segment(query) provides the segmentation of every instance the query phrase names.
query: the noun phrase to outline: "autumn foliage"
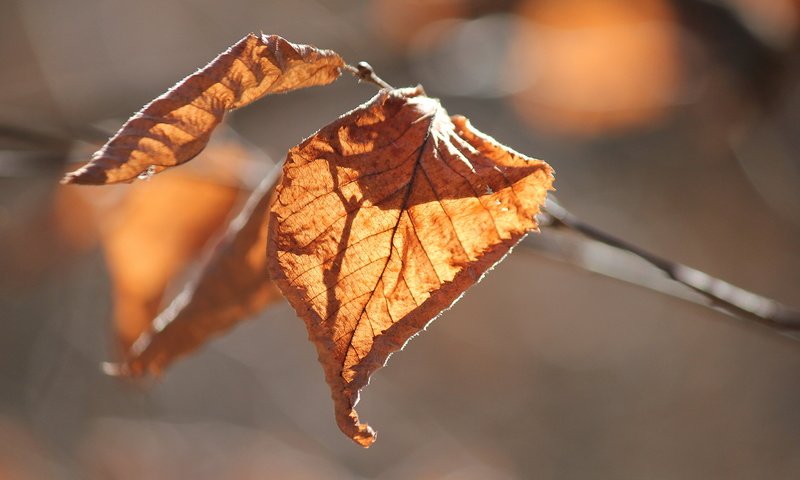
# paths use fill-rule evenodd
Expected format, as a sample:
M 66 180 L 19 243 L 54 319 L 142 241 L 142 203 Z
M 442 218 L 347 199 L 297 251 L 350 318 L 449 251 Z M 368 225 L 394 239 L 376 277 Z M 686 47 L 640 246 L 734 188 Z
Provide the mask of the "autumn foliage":
M 400 89 L 384 88 L 371 100 L 344 115 L 290 150 L 281 175 L 266 177 L 231 226 L 200 275 L 151 322 L 137 328 L 135 342 L 125 333 L 123 359 L 108 369 L 122 375 L 158 374 L 178 357 L 285 296 L 306 324 L 332 392 L 339 429 L 359 444 L 369 446 L 376 438 L 373 429 L 359 422 L 354 407 L 371 374 L 442 311 L 448 308 L 529 232 L 538 229 L 535 217 L 552 187 L 553 171 L 547 164 L 514 151 L 475 129 L 465 117 L 448 115 L 438 100 L 427 97 L 421 87 Z M 332 82 L 345 70 L 358 72 L 334 52 L 290 43 L 276 35 L 250 35 L 136 113 L 82 168 L 65 176 L 64 183 L 105 184 L 130 181 L 189 161 L 203 149 L 226 111 L 242 107 L 264 96 Z M 153 186 L 163 181 L 165 188 L 172 179 L 154 178 Z
M 104 184 L 128 181 L 149 170 L 154 173 L 190 160 L 204 149 L 213 131 L 222 120 L 225 112 L 245 106 L 266 95 L 331 83 L 339 76 L 343 61 L 335 52 L 290 43 L 275 35 L 261 36 L 250 34 L 221 54 L 205 67 L 181 81 L 128 120 L 123 126 L 92 158 L 86 166 L 64 177 L 64 183 L 92 184 Z

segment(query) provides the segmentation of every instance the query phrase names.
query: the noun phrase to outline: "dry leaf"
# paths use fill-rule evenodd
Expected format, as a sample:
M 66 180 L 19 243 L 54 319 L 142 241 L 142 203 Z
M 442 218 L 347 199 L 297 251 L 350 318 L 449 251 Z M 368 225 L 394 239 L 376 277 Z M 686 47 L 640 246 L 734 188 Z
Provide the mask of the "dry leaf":
M 239 187 L 219 184 L 180 171 L 154 181 L 124 186 L 123 198 L 108 211 L 100 211 L 99 216 L 101 240 L 112 285 L 115 329 L 122 352 L 126 352 L 135 340 L 150 327 L 153 318 L 158 314 L 167 286 L 199 253 L 208 242 L 224 225 L 239 195 Z
M 58 225 L 70 226 L 70 232 L 92 233 L 100 239 L 111 281 L 114 309 L 114 326 L 119 353 L 125 356 L 133 342 L 145 331 L 178 285 L 201 252 L 214 240 L 219 239 L 233 208 L 240 206 L 247 179 L 261 164 L 258 153 L 246 146 L 232 130 L 222 126 L 209 145 L 196 160 L 185 168 L 167 172 L 154 181 L 114 185 L 92 190 L 61 186 L 59 192 L 69 193 L 81 201 L 62 204 L 58 210 Z
M 527 0 L 518 4 L 508 61 L 508 78 L 514 79 L 515 91 L 510 103 L 523 118 L 537 128 L 570 134 L 590 136 L 633 128 L 657 121 L 667 113 L 667 108 L 679 100 L 682 72 L 680 34 L 671 2 L 664 0 L 616 1 L 602 0 Z
M 195 284 L 188 286 L 153 322 L 153 328 L 135 343 L 125 364 L 119 369 L 119 373 L 135 376 L 147 374 L 158 374 L 177 358 L 199 347 L 210 339 L 271 304 L 283 298 L 280 292 L 270 279 L 266 269 L 267 213 L 274 190 L 277 174 L 267 176 L 253 193 L 242 211 L 232 223 L 226 236 Z
M 514 152 L 474 129 L 464 117 L 449 117 L 437 100 L 427 98 L 420 89 L 382 90 L 373 100 L 347 114 L 290 151 L 271 211 L 268 252 L 270 274 L 307 325 L 310 338 L 316 345 L 333 396 L 337 422 L 342 431 L 364 447 L 374 442 L 374 430 L 358 421 L 354 406 L 371 373 L 383 365 L 391 352 L 399 349 L 506 254 L 528 232 L 536 229 L 535 217 L 553 183 L 552 169 L 545 163 Z
M 62 183 L 103 184 L 129 181 L 144 173 L 154 173 L 185 162 L 196 156 L 206 145 L 213 130 L 221 121 L 226 111 L 242 107 L 268 94 L 281 93 L 312 86 L 329 84 L 337 78 L 344 63 L 341 57 L 334 52 L 291 43 L 278 36 L 249 34 L 200 70 L 181 81 L 129 119 L 117 133 L 94 155 L 88 164 L 64 177 Z

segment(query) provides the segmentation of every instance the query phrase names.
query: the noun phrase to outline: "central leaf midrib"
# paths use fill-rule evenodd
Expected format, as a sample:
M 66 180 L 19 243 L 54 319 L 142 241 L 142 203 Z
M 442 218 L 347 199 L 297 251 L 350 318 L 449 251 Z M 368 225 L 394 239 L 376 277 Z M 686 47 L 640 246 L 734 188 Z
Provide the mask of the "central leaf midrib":
M 431 136 L 432 122 L 428 128 L 427 132 L 419 151 L 401 206 L 398 212 L 397 220 L 393 228 L 389 243 L 389 251 L 384 265 L 380 273 L 377 277 L 376 281 L 357 319 L 348 342 L 348 349 L 353 347 L 352 340 L 355 334 L 366 314 L 366 310 L 387 268 L 392 256 L 394 241 L 403 213 L 407 210 L 413 187 L 417 174 L 421 166 L 423 154 Z

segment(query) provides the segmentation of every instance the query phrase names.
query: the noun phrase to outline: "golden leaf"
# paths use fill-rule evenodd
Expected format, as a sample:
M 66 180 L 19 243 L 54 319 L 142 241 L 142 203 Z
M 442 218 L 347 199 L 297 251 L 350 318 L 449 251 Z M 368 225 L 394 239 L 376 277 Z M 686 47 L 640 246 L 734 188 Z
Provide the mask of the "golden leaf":
M 289 152 L 271 211 L 267 261 L 271 275 L 306 324 L 332 391 L 337 422 L 341 430 L 362 446 L 370 446 L 376 434 L 368 425 L 359 423 L 354 407 L 371 373 L 383 365 L 389 356 L 457 299 L 536 225 L 535 217 L 553 183 L 553 171 L 546 163 L 519 154 L 474 129 L 464 117 L 449 117 L 438 101 L 425 96 L 421 89 L 382 90 L 375 98 L 330 124 Z
M 131 181 L 141 174 L 154 173 L 190 160 L 204 149 L 212 132 L 221 121 L 226 111 L 242 107 L 268 94 L 281 93 L 307 87 L 328 84 L 337 79 L 344 62 L 338 54 L 329 50 L 322 50 L 306 45 L 293 44 L 278 36 L 249 34 L 197 72 L 182 80 L 129 119 L 117 133 L 94 155 L 88 164 L 65 176 L 61 183 L 104 184 Z
M 232 223 L 225 237 L 218 247 L 214 255 L 195 283 L 187 287 L 153 322 L 153 327 L 138 339 L 125 362 L 119 369 L 119 373 L 134 376 L 159 373 L 177 358 L 194 350 L 210 339 L 260 311 L 268 305 L 282 299 L 281 293 L 270 279 L 266 269 L 267 213 L 274 190 L 276 175 L 268 175 L 253 193 L 242 211 Z
M 159 313 L 166 288 L 201 251 L 211 238 L 223 229 L 241 191 L 236 186 L 220 184 L 198 176 L 180 171 L 151 182 L 143 182 L 124 186 L 124 190 L 113 192 L 122 195 L 120 202 L 98 212 L 100 225 L 101 242 L 112 283 L 115 328 L 121 352 L 125 352 L 142 333 L 148 330 L 153 319 Z

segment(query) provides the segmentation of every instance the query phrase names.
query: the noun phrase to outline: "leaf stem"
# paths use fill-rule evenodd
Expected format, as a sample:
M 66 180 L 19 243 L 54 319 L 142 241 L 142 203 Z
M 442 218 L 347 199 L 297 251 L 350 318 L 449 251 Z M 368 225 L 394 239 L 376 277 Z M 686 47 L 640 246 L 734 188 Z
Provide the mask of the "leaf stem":
M 367 62 L 361 61 L 355 66 L 349 65 L 345 65 L 345 69 L 355 77 L 361 81 L 369 82 L 374 84 L 382 89 L 395 89 L 391 85 L 386 82 L 377 75 L 371 65 Z
M 588 239 L 634 255 L 642 259 L 664 273 L 668 278 L 697 292 L 712 302 L 706 306 L 719 309 L 732 316 L 757 322 L 781 332 L 800 331 L 800 312 L 777 301 L 757 294 L 731 284 L 701 271 L 680 263 L 663 258 L 605 232 L 581 220 L 560 205 L 553 196 L 549 196 L 543 210 L 544 216 L 542 224 L 558 229 L 563 229 L 577 233 Z M 651 288 L 664 293 L 670 293 L 664 289 Z M 580 262 L 572 260 L 583 268 L 588 268 Z M 613 274 L 600 271 L 605 275 L 614 276 Z M 680 298 L 685 297 L 671 294 Z

